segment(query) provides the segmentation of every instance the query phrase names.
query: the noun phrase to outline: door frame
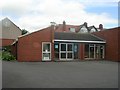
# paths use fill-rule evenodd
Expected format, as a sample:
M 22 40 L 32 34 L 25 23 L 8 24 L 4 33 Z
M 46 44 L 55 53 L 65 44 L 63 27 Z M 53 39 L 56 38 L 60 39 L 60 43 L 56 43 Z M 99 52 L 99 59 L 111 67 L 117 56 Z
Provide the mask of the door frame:
M 66 60 L 64 61 L 69 60 L 73 60 L 74 58 L 73 43 L 63 43 L 59 43 L 59 60 Z M 65 44 L 66 46 L 66 51 L 61 51 L 61 44 Z M 69 51 L 67 50 L 68 44 L 71 44 L 72 46 L 72 51 Z M 61 58 L 61 53 L 66 53 L 66 57 L 67 58 Z M 72 58 L 69 58 L 67 57 L 68 55 L 67 56 L 68 53 L 72 53 Z
M 97 47 L 97 49 L 101 50 L 100 49 L 100 46 L 102 46 L 103 50 L 102 48 L 103 52 L 102 50 L 102 58 L 98 58 L 96 56 L 97 52 L 96 54 L 96 44 L 89 44 L 89 58 L 92 59 L 104 59 L 105 55 L 105 46 L 103 45 L 98 44 L 100 45 Z M 93 47 L 94 48 L 94 52 L 92 53 L 94 53 L 94 57 L 92 58 L 90 57 L 91 53 L 90 48 Z M 98 52 L 98 56 L 99 55 L 98 57 L 100 56 L 101 52 Z M 94 46 L 91 46 L 92 45 Z
M 103 45 L 101 45 L 103 49 L 102 50 L 102 59 L 105 59 L 105 46 Z
M 51 42 L 42 42 L 42 61 L 47 61 L 51 61 Z M 48 52 L 44 52 L 43 49 L 43 45 L 46 44 L 50 44 L 50 51 Z M 49 53 L 50 55 L 49 59 L 44 60 L 46 59 L 43 58 L 43 53 Z

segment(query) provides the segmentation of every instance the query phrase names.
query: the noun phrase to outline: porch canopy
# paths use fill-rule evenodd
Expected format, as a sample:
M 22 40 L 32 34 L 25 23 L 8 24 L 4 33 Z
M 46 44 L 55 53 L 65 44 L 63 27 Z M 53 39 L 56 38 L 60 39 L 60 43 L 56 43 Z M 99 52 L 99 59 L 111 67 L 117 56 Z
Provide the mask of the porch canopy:
M 54 41 L 57 42 L 66 42 L 79 43 L 99 43 L 103 44 L 107 42 L 106 41 L 90 33 L 78 33 L 64 32 L 55 32 L 54 35 Z

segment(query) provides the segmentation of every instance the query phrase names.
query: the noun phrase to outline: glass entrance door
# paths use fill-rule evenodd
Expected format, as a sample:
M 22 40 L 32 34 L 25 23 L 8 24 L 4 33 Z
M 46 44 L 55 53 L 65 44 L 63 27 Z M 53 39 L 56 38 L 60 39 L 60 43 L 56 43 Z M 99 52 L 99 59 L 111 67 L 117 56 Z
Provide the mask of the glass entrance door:
M 85 58 L 94 59 L 104 59 L 104 53 L 105 55 L 104 51 L 105 53 L 104 48 L 105 48 L 104 45 L 96 44 L 86 44 L 85 47 Z
M 105 47 L 103 45 L 102 44 L 100 47 L 100 58 L 104 59 L 105 50 L 104 52 Z
M 59 57 L 60 55 L 60 60 L 72 60 L 73 58 L 73 44 L 69 43 L 60 43 L 60 51 L 59 55 L 60 53 Z
M 51 43 L 47 42 L 43 42 L 42 45 L 42 61 L 50 61 L 51 59 Z
M 104 46 L 102 45 L 95 45 L 95 58 L 98 59 L 104 59 Z

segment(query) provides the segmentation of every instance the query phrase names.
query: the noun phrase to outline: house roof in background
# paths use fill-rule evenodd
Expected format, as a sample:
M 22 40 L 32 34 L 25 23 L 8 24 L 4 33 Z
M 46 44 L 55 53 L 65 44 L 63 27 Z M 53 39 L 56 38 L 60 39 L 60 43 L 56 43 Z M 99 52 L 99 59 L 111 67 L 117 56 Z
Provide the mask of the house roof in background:
M 0 23 L 2 23 L 5 21 L 8 21 L 14 25 L 15 26 L 21 31 L 21 29 L 14 23 L 8 18 L 7 17 L 3 19 L 0 21 Z M 2 25 L 3 25 L 4 24 L 2 24 Z
M 66 29 L 65 27 L 66 31 L 65 29 L 66 32 L 70 32 L 70 28 L 75 28 L 76 31 L 80 29 L 80 25 L 66 25 Z M 63 24 L 58 24 L 60 25 L 56 26 L 56 30 L 54 31 L 59 32 L 63 32 Z
M 90 31 L 93 27 L 96 31 L 98 31 L 96 27 L 93 25 L 94 26 L 89 26 L 88 28 Z
M 89 33 L 93 27 L 94 28 L 95 28 L 96 31 L 98 31 L 97 28 L 93 25 L 94 26 L 89 26 L 89 27 L 86 25 L 85 24 L 88 24 L 86 22 L 83 24 L 79 25 L 65 25 L 65 32 L 71 32 L 70 29 L 71 28 L 75 28 L 75 32 L 79 32 L 84 25 L 86 27 L 87 29 Z M 58 24 L 56 27 L 55 32 L 63 32 L 63 24 Z

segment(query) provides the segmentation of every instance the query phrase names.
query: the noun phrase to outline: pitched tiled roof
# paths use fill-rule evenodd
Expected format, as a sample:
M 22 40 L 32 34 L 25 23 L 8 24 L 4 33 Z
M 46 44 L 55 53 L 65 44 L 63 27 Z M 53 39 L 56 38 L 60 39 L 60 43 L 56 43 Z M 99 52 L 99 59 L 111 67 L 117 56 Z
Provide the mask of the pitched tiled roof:
M 79 32 L 84 25 L 88 30 L 89 32 L 89 28 L 85 25 L 87 23 L 85 23 L 81 25 L 65 25 L 66 29 L 65 27 L 65 32 L 71 32 L 70 29 L 71 28 L 75 28 L 75 32 Z M 60 24 L 56 26 L 56 28 L 55 32 L 64 32 L 63 29 L 63 24 Z
M 66 32 L 70 32 L 70 28 L 75 28 L 76 32 L 77 31 L 80 29 L 80 25 L 66 25 L 66 29 L 65 27 L 66 31 L 65 29 Z M 56 26 L 56 28 L 55 32 L 63 32 L 63 24 L 58 24 L 60 25 Z

